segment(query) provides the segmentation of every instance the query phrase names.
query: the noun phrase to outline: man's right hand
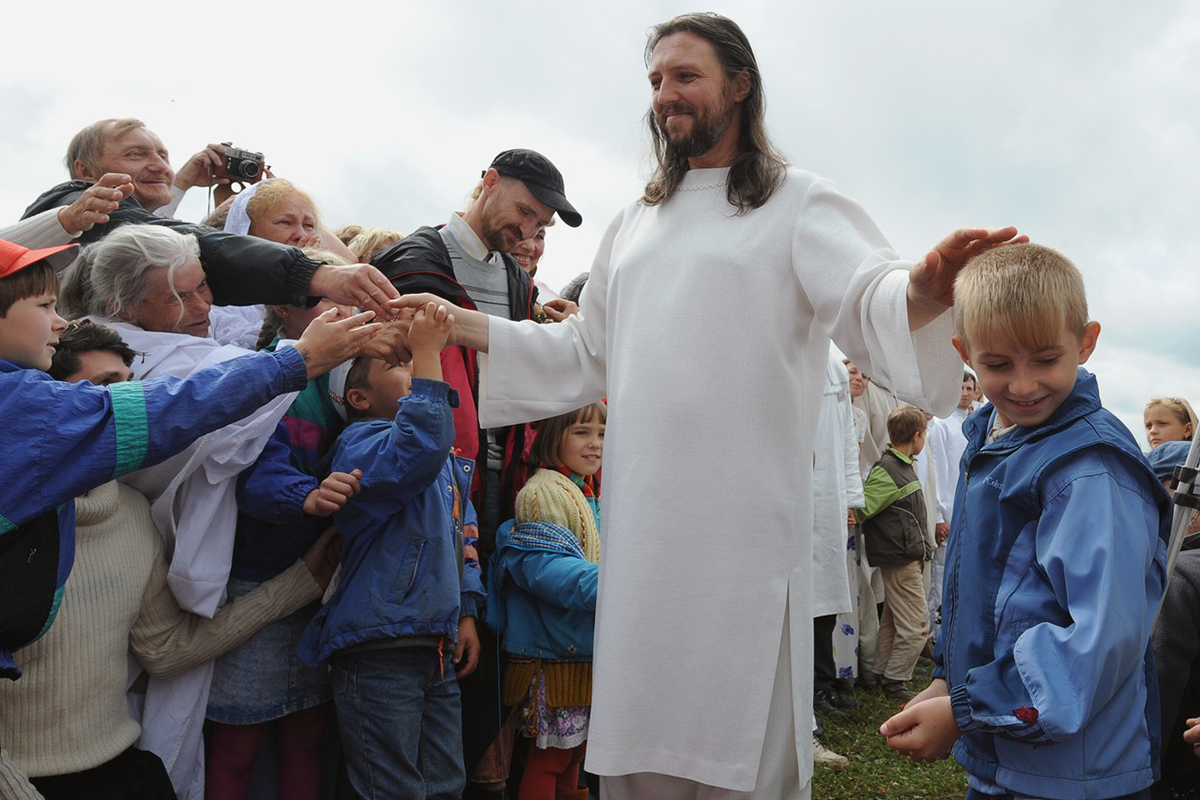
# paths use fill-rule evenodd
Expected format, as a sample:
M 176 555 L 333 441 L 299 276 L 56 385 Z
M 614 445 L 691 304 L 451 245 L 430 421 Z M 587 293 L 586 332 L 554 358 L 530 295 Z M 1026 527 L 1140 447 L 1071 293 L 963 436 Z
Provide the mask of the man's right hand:
M 123 199 L 131 195 L 134 189 L 131 177 L 125 174 L 115 173 L 106 173 L 99 180 L 86 190 L 70 205 L 60 209 L 57 216 L 60 224 L 65 232 L 74 238 L 89 230 L 97 224 L 108 222 L 110 213 L 116 210 Z
M 397 311 L 388 303 L 401 297 L 390 281 L 374 266 L 367 264 L 337 265 L 321 264 L 310 278 L 309 295 L 323 296 L 337 303 L 375 312 L 382 319 L 390 319 L 396 316 Z
M 331 308 L 319 315 L 311 322 L 294 346 L 304 355 L 309 381 L 341 363 L 360 354 L 364 346 L 381 328 L 381 324 L 369 322 L 375 317 L 374 312 L 368 311 L 340 319 L 339 309 Z
M 228 184 L 231 180 L 227 178 L 215 178 L 215 170 L 223 165 L 225 154 L 224 146 L 220 144 L 209 144 L 206 148 L 191 156 L 188 160 L 177 172 L 174 182 L 174 186 L 184 192 L 195 186 L 210 186 L 216 184 Z

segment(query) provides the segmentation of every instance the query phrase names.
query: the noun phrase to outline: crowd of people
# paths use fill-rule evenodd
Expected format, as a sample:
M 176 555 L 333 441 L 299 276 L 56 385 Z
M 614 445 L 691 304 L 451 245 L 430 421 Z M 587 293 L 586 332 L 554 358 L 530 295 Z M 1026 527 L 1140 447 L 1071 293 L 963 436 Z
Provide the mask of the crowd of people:
M 1171 538 L 1169 493 L 1199 425 L 1187 400 L 1155 397 L 1145 406 L 1146 453 L 1100 404 L 1095 377 L 1082 368 L 1099 341 L 1076 266 L 1011 229 L 958 229 L 915 263 L 900 261 L 863 211 L 829 182 L 788 166 L 766 137 L 757 62 L 737 24 L 716 15 L 683 15 L 653 29 L 645 51 L 653 102 L 647 120 L 658 167 L 644 194 L 610 225 L 592 269 L 556 292 L 535 279 L 552 224 L 582 225 L 555 164 L 532 149 L 503 150 L 444 224 L 399 230 L 329 225 L 309 192 L 264 168 L 249 177 L 230 168 L 245 152 L 212 143 L 173 170 L 165 144 L 137 118 L 98 120 L 67 145 L 68 180 L 43 193 L 0 237 L 0 406 L 7 421 L 0 516 L 0 796 L 7 798 L 247 798 L 265 780 L 278 798 L 695 798 L 808 798 L 813 762 L 843 769 L 856 757 L 824 747 L 822 722 L 874 691 L 907 705 L 880 729 L 894 751 L 920 761 L 954 756 L 967 770 L 971 798 L 1148 798 L 1199 785 L 1200 711 L 1200 537 Z M 174 218 L 186 192 L 212 190 L 217 208 L 199 223 Z M 921 658 L 933 669 L 929 687 L 912 685 Z M 731 307 L 732 295 L 757 298 L 753 310 Z

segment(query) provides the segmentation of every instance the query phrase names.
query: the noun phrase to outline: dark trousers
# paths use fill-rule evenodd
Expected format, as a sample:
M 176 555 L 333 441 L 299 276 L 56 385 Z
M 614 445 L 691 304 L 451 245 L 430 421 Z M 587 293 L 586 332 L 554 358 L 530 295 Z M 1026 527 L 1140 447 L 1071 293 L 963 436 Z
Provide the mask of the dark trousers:
M 48 800 L 175 800 L 176 796 L 168 773 L 160 758 L 153 753 L 132 747 L 110 761 L 86 771 L 58 776 L 49 776 L 31 779 L 31 783 Z
M 814 691 L 830 690 L 836 677 L 836 671 L 833 650 L 832 636 L 836 623 L 836 615 L 828 615 L 813 618 L 814 640 Z

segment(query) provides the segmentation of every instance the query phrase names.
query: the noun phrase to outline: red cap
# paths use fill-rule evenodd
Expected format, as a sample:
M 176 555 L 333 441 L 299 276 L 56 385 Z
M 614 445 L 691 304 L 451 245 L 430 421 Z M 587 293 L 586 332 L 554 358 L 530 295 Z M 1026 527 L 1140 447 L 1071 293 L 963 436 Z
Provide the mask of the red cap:
M 73 244 L 36 250 L 32 250 L 0 238 L 0 278 L 7 277 L 26 267 L 42 261 L 48 262 L 57 274 L 70 266 L 78 256 L 79 245 Z

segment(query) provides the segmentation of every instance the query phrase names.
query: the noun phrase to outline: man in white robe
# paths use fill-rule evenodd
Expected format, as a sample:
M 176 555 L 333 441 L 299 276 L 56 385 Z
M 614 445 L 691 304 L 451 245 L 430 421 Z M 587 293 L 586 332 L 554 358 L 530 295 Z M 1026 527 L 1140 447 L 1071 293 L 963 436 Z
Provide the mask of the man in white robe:
M 812 766 L 812 454 L 830 339 L 900 393 L 929 408 L 949 410 L 959 378 L 948 313 L 953 276 L 971 255 L 1013 237 L 1016 231 L 960 230 L 939 244 L 911 273 L 859 206 L 816 175 L 786 168 L 774 151 L 753 145 L 748 129 L 761 130 L 762 93 L 749 45 L 735 23 L 716 15 L 686 15 L 654 30 L 648 50 L 656 153 L 671 164 L 648 186 L 648 197 L 619 213 L 602 241 L 576 316 L 554 326 L 510 322 L 455 308 L 454 342 L 489 353 L 482 357 L 482 419 L 487 426 L 548 417 L 608 397 L 602 550 L 587 768 L 602 776 L 602 794 L 609 798 L 808 798 Z M 731 174 L 730 165 L 741 157 L 756 168 Z M 411 307 L 438 299 L 418 294 L 403 301 Z M 713 46 L 720 37 L 738 46 Z

